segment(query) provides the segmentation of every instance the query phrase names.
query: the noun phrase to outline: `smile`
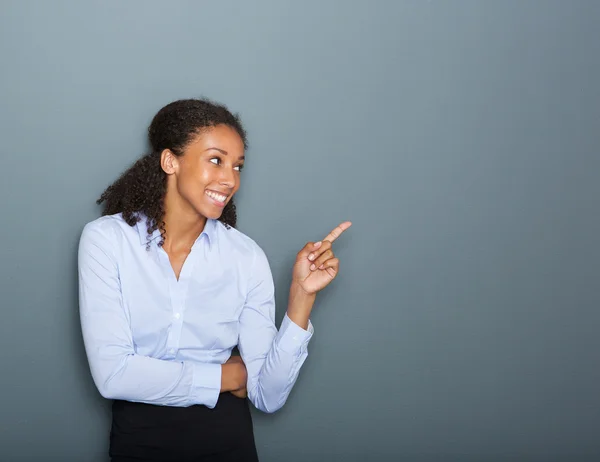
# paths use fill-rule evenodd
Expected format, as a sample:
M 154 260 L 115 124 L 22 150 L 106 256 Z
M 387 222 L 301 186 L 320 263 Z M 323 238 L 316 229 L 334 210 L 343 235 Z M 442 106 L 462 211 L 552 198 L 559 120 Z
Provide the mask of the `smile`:
M 205 194 L 217 202 L 221 204 L 224 204 L 227 198 L 227 196 L 211 191 L 206 191 Z

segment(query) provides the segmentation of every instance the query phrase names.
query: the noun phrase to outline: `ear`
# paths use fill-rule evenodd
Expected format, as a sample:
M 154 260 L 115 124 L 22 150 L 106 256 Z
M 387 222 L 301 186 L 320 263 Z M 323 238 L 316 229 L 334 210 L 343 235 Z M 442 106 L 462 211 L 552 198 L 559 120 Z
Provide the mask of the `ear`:
M 169 175 L 175 174 L 178 170 L 179 164 L 177 156 L 169 149 L 164 149 L 161 154 L 161 167 L 166 174 Z

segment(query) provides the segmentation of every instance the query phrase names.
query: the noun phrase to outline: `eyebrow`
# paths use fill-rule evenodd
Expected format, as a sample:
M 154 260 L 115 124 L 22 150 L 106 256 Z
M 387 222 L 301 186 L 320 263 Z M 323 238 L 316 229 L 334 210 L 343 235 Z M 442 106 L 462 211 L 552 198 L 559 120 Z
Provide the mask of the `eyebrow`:
M 228 155 L 228 152 L 222 149 L 214 147 L 210 147 L 206 149 L 205 152 L 211 150 L 216 150 L 220 152 L 225 155 Z
M 205 150 L 205 151 L 216 150 L 225 155 L 228 155 L 228 152 L 225 150 L 218 148 L 214 147 L 210 147 Z M 245 156 L 242 156 L 238 159 L 241 160 L 245 160 Z

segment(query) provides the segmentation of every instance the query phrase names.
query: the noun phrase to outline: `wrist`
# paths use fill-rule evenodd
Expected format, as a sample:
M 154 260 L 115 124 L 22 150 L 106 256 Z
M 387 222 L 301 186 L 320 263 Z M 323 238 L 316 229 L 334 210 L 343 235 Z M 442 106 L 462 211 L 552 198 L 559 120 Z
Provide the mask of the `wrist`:
M 296 282 L 292 282 L 290 287 L 289 300 L 289 304 L 294 306 L 311 308 L 316 298 L 316 293 L 309 293 L 304 290 L 300 284 Z
M 299 326 L 304 329 L 308 329 L 308 321 L 316 298 L 316 294 L 308 294 L 302 287 L 295 283 L 292 283 L 290 290 L 287 313 L 290 320 Z

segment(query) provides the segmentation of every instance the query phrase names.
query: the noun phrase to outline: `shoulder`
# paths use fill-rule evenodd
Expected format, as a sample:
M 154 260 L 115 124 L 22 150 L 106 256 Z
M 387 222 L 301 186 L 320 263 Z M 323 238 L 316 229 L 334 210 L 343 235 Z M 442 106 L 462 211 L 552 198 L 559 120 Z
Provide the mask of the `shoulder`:
M 137 232 L 135 225 L 133 227 L 126 223 L 121 214 L 118 214 L 102 216 L 86 224 L 83 229 L 82 235 L 99 235 L 109 237 L 125 233 Z
M 252 265 L 258 260 L 266 260 L 267 258 L 265 252 L 255 240 L 239 230 L 232 227 L 227 228 L 224 224 L 216 220 L 215 225 L 220 248 L 225 248 L 239 256 L 243 256 L 247 258 Z
M 100 247 L 105 250 L 110 251 L 120 246 L 123 240 L 133 237 L 134 234 L 137 234 L 137 226 L 131 226 L 125 221 L 120 213 L 119 214 L 103 216 L 96 219 L 86 224 L 83 229 L 80 240 L 80 248 L 88 246 Z

